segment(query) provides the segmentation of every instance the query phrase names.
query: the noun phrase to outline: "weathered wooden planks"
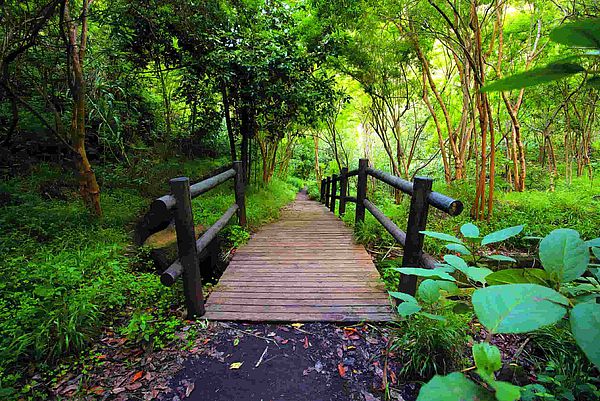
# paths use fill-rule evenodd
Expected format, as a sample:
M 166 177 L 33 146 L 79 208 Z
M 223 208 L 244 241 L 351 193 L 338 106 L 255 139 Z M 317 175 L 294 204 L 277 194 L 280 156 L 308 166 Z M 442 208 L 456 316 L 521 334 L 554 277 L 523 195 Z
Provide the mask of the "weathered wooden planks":
M 274 321 L 388 321 L 394 318 L 386 290 L 372 261 L 365 248 L 353 242 L 352 230 L 319 203 L 307 200 L 306 195 L 299 195 L 297 199 L 282 212 L 282 218 L 254 234 L 247 245 L 239 249 L 207 301 L 205 318 L 212 320 Z

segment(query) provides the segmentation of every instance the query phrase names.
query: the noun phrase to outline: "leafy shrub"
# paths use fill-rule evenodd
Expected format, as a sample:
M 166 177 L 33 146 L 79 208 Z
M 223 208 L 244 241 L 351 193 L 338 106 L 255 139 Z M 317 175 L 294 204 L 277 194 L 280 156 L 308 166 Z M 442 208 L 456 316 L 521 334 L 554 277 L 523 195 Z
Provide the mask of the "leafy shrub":
M 321 183 L 314 180 L 311 180 L 306 183 L 307 188 L 307 192 L 309 196 L 311 199 L 319 201 L 320 200 L 321 192 Z
M 248 241 L 250 237 L 250 233 L 245 229 L 238 225 L 228 225 L 222 232 L 224 237 L 226 238 L 229 245 L 234 248 L 238 248 L 243 245 Z
M 423 380 L 427 380 L 435 374 L 445 374 L 462 367 L 465 361 L 464 346 L 468 341 L 469 335 L 469 323 L 471 316 L 467 314 L 457 314 L 445 309 L 440 316 L 444 317 L 443 321 L 420 315 L 416 315 L 401 323 L 391 347 L 391 351 L 400 353 L 402 364 L 401 373 L 408 378 Z
M 1 182 L 0 191 L 11 194 L 11 201 L 0 206 L 0 274 L 8 278 L 0 283 L 0 388 L 11 387 L 32 369 L 27 366 L 33 364 L 40 370 L 50 367 L 61 357 L 80 354 L 99 333 L 102 327 L 117 323 L 127 316 L 126 306 L 134 306 L 138 312 L 128 326 L 128 335 L 144 339 L 147 332 L 153 346 L 161 346 L 168 340 L 175 323 L 174 318 L 167 318 L 172 305 L 182 301 L 180 285 L 167 288 L 161 285 L 157 276 L 146 267 L 147 260 L 142 249 L 131 253 L 129 228 L 139 215 L 145 211 L 150 199 L 143 197 L 146 189 L 150 196 L 163 194 L 168 186 L 168 178 L 178 175 L 201 176 L 221 162 L 209 161 L 192 162 L 176 159 L 154 167 L 151 162 L 139 164 L 133 176 L 156 185 L 156 189 L 144 188 L 144 183 L 130 180 L 131 170 L 114 168 L 110 166 L 98 167 L 99 179 L 113 184 L 104 186 L 101 199 L 105 217 L 99 220 L 92 218 L 78 199 L 76 181 L 59 169 L 45 165 L 35 168 L 31 175 Z M 146 322 L 146 328 L 142 329 L 140 313 L 149 313 L 154 317 Z M 224 210 L 213 210 L 213 214 L 199 217 L 216 220 Z
M 596 266 L 589 266 L 591 251 L 596 257 L 600 256 L 600 238 L 588 241 L 583 241 L 577 231 L 568 229 L 556 229 L 540 242 L 539 254 L 543 269 L 509 269 L 496 272 L 477 266 L 469 266 L 465 260 L 455 255 L 446 255 L 444 259 L 446 263 L 432 270 L 413 268 L 397 268 L 401 273 L 427 277 L 420 285 L 417 291 L 418 300 L 408 294 L 389 293 L 403 301 L 398 307 L 399 313 L 404 316 L 419 314 L 429 316 L 422 310 L 430 298 L 436 302 L 443 292 L 451 295 L 459 291 L 457 279 L 450 274 L 461 272 L 468 279 L 470 285 L 478 285 L 471 299 L 477 319 L 488 331 L 488 340 L 493 334 L 530 332 L 560 322 L 568 313 L 570 328 L 576 343 L 587 357 L 596 367 L 600 367 L 600 353 L 596 343 L 600 340 L 600 305 L 596 302 L 600 295 L 600 276 Z M 436 376 L 421 389 L 418 400 L 428 400 L 440 395 L 444 388 L 453 389 L 454 396 L 460 399 L 493 399 L 487 388 L 494 389 L 493 397 L 500 401 L 515 401 L 521 398 L 522 388 L 509 383 L 495 380 L 495 374 L 502 366 L 499 349 L 486 341 L 472 347 L 477 373 L 489 386 L 484 388 L 467 379 L 463 374 L 455 373 L 445 376 Z M 460 228 L 464 238 L 479 242 L 483 245 L 504 240 L 519 232 L 513 227 L 489 234 L 481 239 L 479 228 L 472 224 L 465 224 Z M 466 242 L 451 235 L 434 232 L 425 232 L 425 234 L 447 242 L 448 249 L 468 255 L 472 252 L 466 248 Z M 537 386 L 538 393 L 542 388 Z

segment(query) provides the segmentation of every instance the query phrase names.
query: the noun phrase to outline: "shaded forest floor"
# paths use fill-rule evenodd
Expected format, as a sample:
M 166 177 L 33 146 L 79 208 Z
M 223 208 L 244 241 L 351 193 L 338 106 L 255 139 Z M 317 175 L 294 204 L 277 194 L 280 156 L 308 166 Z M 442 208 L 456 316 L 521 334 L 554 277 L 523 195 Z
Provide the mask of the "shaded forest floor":
M 97 360 L 86 374 L 69 373 L 62 377 L 53 390 L 57 395 L 88 400 L 97 399 L 127 400 L 134 399 L 176 400 L 181 399 L 216 401 L 223 400 L 313 400 L 318 401 L 341 400 L 372 401 L 382 399 L 387 385 L 391 389 L 391 400 L 414 400 L 418 385 L 412 383 L 399 385 L 397 377 L 399 365 L 394 359 L 394 354 L 387 353 L 390 332 L 385 328 L 369 325 L 346 326 L 320 323 L 271 325 L 267 324 L 209 323 L 198 322 L 185 325 L 170 346 L 159 351 L 146 353 L 137 347 L 130 348 L 120 339 L 106 335 L 96 348 Z
M 108 330 L 93 348 L 94 358 L 87 363 L 85 371 L 73 367 L 51 382 L 47 390 L 58 398 L 64 397 L 80 400 L 142 400 L 245 401 L 269 400 L 276 401 L 380 401 L 414 401 L 424 378 L 408 379 L 401 373 L 404 349 L 392 348 L 398 333 L 396 326 L 367 324 L 349 325 L 324 323 L 252 324 L 198 321 L 189 322 L 180 329 L 171 343 L 159 350 L 150 351 Z M 522 353 L 529 351 L 528 340 L 523 336 L 506 335 L 495 338 L 494 344 L 501 348 L 504 363 L 528 367 L 518 376 L 512 371 L 501 372 L 501 378 L 526 384 L 534 380 L 534 374 Z M 472 361 L 466 352 L 469 343 L 456 344 L 465 350 L 466 363 L 470 365 Z M 473 342 L 482 339 L 487 333 L 473 331 Z

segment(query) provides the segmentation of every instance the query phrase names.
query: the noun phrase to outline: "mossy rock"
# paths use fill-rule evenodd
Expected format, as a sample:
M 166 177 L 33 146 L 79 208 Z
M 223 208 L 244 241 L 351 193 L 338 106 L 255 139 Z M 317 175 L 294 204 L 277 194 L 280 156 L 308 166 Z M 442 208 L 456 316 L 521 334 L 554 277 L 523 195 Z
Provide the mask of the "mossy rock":
M 171 265 L 178 257 L 177 248 L 177 238 L 175 226 L 172 222 L 168 227 L 149 236 L 145 241 L 143 245 L 149 248 L 151 257 L 158 267 L 162 271 Z M 204 230 L 204 227 L 200 224 L 195 226 L 196 240 Z

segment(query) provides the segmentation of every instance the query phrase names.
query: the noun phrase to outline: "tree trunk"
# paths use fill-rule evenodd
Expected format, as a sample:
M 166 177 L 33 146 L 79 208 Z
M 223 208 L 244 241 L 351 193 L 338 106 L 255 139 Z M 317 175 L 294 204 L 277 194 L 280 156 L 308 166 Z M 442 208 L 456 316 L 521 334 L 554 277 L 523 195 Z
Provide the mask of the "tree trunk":
M 316 181 L 320 184 L 320 183 L 322 179 L 322 175 L 319 162 L 319 138 L 317 134 L 313 133 L 314 148 L 315 158 L 315 165 L 314 163 Z
M 222 101 L 223 101 L 225 120 L 228 133 L 230 152 L 232 163 L 237 160 L 237 154 L 235 144 L 235 138 L 232 125 L 230 113 L 229 97 L 228 96 L 227 88 L 224 82 L 222 82 L 221 87 Z
M 73 147 L 77 155 L 76 163 L 79 174 L 80 193 L 86 205 L 98 216 L 102 215 L 100 200 L 100 189 L 90 163 L 87 156 L 85 144 L 85 118 L 86 114 L 85 101 L 86 88 L 84 75 L 83 71 L 88 31 L 87 15 L 91 0 L 83 0 L 81 19 L 81 30 L 80 35 L 76 21 L 70 17 L 68 3 L 65 3 L 64 12 L 64 20 L 67 27 L 68 49 L 69 61 L 72 75 L 71 88 L 73 103 L 70 134 Z

